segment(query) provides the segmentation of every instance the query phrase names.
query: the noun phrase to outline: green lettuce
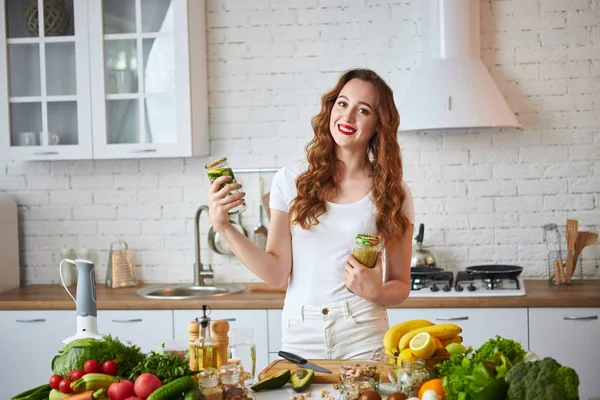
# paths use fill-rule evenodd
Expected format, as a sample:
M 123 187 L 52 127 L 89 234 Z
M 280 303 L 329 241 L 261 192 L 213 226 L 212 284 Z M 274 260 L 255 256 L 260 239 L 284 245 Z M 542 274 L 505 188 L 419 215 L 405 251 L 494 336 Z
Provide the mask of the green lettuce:
M 88 338 L 75 340 L 67 344 L 63 349 L 59 350 L 59 354 L 53 358 L 51 366 L 54 373 L 63 376 L 69 372 L 75 370 L 83 370 L 83 364 L 88 360 L 93 359 L 101 363 L 107 360 L 113 360 L 118 364 L 118 376 L 128 376 L 136 366 L 146 358 L 138 346 L 124 344 L 116 338 L 114 340 L 111 335 L 103 336 L 103 340 L 99 340 Z

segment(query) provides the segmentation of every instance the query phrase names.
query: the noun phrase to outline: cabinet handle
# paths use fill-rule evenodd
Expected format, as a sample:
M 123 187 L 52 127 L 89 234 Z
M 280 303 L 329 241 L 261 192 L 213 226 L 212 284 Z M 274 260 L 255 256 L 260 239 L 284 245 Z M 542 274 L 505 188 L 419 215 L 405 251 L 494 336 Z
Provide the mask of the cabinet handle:
M 132 150 L 131 153 L 146 153 L 157 152 L 157 149 L 142 149 L 138 150 Z
M 57 155 L 60 153 L 57 151 L 47 151 L 43 152 L 35 152 L 32 154 L 38 156 L 49 155 Z
M 126 320 L 113 319 L 112 322 L 117 323 L 129 323 L 142 322 L 142 318 L 135 318 L 133 319 L 124 319 Z
M 47 320 L 44 318 L 36 318 L 38 319 L 20 320 L 21 319 L 16 320 L 16 322 L 23 323 L 33 323 L 44 322 Z
M 577 317 L 571 316 L 566 316 L 562 318 L 565 320 L 598 320 L 598 316 L 596 315 L 592 315 L 590 316 Z
M 462 321 L 467 320 L 470 318 L 467 316 L 462 316 L 460 317 L 438 317 L 434 318 L 437 320 L 446 321 Z

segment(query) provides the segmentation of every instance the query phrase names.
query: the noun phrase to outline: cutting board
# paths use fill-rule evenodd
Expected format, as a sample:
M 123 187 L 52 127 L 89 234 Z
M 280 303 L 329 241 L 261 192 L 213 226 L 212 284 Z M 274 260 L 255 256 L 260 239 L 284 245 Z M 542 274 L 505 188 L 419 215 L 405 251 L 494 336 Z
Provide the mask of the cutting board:
M 327 374 L 319 372 L 315 372 L 314 383 L 325 383 L 329 384 L 338 383 L 339 379 L 339 374 L 340 364 L 345 360 L 333 359 L 309 359 L 308 361 L 312 363 L 323 367 L 333 372 L 331 374 Z M 296 370 L 301 368 L 299 366 L 284 359 L 279 359 L 274 361 L 259 374 L 259 381 L 273 374 L 286 369 L 290 369 L 292 373 Z
M 332 359 L 309 359 L 308 361 L 332 371 L 332 374 L 327 374 L 319 372 L 315 372 L 314 383 L 334 384 L 339 382 L 339 372 L 341 363 L 348 360 Z M 299 366 L 284 359 L 279 359 L 274 361 L 262 371 L 259 374 L 259 380 L 262 380 L 271 375 L 285 369 L 289 369 L 292 373 L 296 370 L 301 368 Z M 383 382 L 390 382 L 383 367 L 380 372 Z

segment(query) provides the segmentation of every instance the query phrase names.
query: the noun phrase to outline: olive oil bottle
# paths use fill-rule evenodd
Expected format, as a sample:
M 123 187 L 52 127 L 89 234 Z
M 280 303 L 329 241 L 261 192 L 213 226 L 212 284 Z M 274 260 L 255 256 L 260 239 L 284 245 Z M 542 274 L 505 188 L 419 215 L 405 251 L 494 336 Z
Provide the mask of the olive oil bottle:
M 201 370 L 207 368 L 216 368 L 216 349 L 212 341 L 210 325 L 210 319 L 206 313 L 206 306 L 202 305 L 203 315 L 199 323 L 199 335 L 194 344 L 196 359 L 198 370 Z

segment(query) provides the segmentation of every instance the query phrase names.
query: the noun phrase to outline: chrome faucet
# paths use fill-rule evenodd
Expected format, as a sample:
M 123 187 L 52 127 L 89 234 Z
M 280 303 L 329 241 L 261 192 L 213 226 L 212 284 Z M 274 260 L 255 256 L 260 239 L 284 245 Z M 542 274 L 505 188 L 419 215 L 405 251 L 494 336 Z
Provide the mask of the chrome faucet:
M 204 205 L 198 208 L 195 215 L 194 238 L 195 236 L 195 255 L 196 261 L 194 265 L 194 286 L 205 286 L 205 279 L 208 278 L 210 279 L 214 277 L 214 273 L 211 265 L 209 264 L 206 270 L 201 262 L 200 249 L 200 231 L 199 227 L 200 221 L 200 217 L 203 211 L 209 212 L 208 206 Z

